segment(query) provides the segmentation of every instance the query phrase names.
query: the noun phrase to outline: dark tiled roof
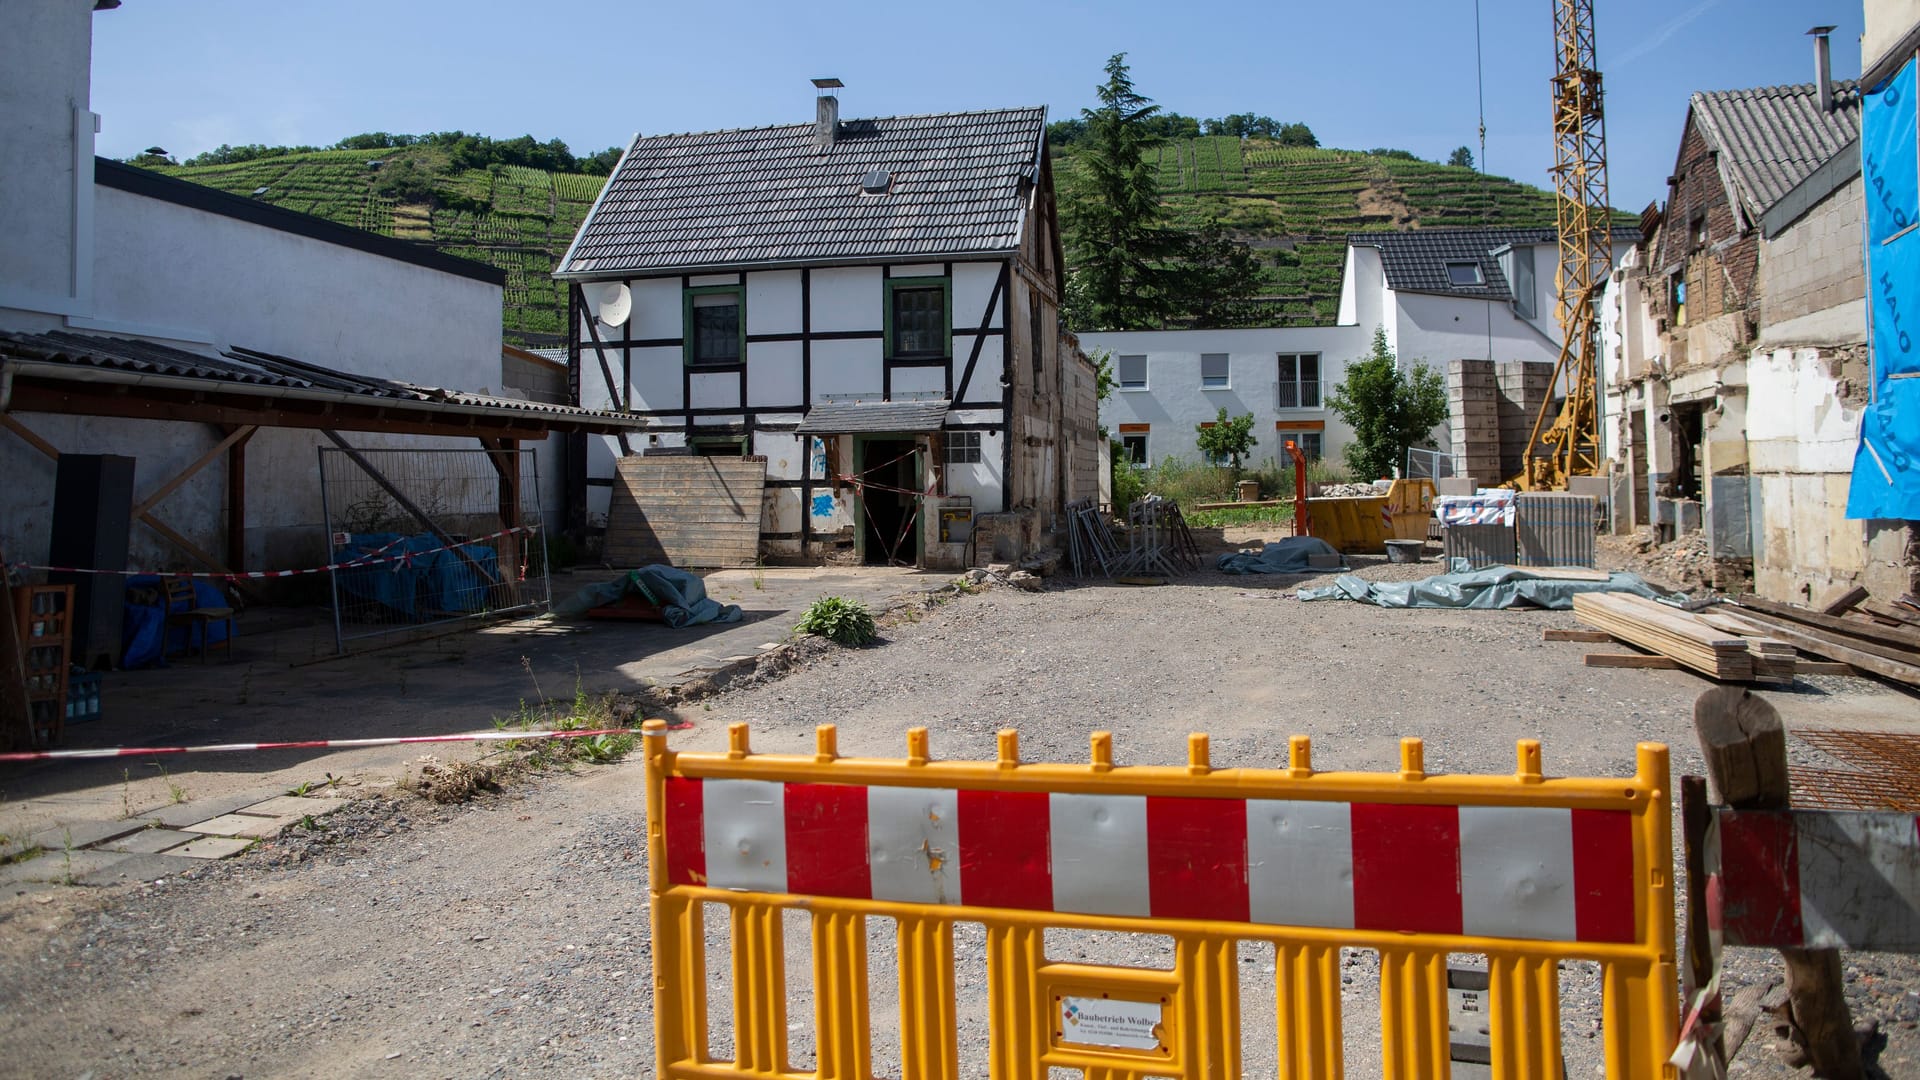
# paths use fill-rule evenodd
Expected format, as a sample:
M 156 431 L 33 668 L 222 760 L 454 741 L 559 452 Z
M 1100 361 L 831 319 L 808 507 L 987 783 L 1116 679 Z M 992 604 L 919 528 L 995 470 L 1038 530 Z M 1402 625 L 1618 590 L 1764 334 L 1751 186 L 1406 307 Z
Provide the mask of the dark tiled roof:
M 595 277 L 634 272 L 893 257 L 941 256 L 1017 248 L 1027 187 L 1038 163 L 1046 110 L 1022 109 L 842 121 L 836 143 L 824 153 L 817 149 L 813 124 L 637 138 L 577 235 L 556 277 Z M 862 178 L 875 168 L 892 175 L 886 194 L 863 195 Z
M 1722 173 L 1752 220 L 1756 220 L 1813 172 L 1860 136 L 1861 97 L 1856 82 L 1844 81 L 1834 83 L 1834 109 L 1821 111 L 1815 85 L 1805 84 L 1695 93 L 1690 102 L 1704 137 L 1717 152 Z
M 1380 250 L 1388 287 L 1397 291 L 1435 293 L 1499 300 L 1512 300 L 1510 287 L 1493 253 L 1504 247 L 1555 243 L 1558 233 L 1551 227 L 1494 227 L 1470 229 L 1417 229 L 1402 231 L 1354 233 L 1346 237 L 1351 246 L 1371 246 Z M 1483 285 L 1453 285 L 1448 276 L 1449 263 L 1472 262 L 1480 267 Z M 1633 226 L 1614 226 L 1613 233 L 1616 242 L 1632 242 L 1640 238 L 1640 230 Z M 1552 276 L 1553 264 L 1536 266 L 1536 275 Z
M 950 400 L 926 400 L 857 402 L 832 402 L 815 405 L 809 410 L 796 430 L 802 433 L 828 434 L 936 431 L 943 425 L 950 406 Z
M 345 396 L 399 409 L 453 406 L 467 411 L 533 414 L 530 419 L 606 422 L 623 429 L 643 426 L 645 422 L 623 414 L 442 389 L 347 373 L 264 352 L 235 347 L 211 356 L 144 339 L 99 337 L 57 331 L 34 335 L 0 332 L 0 359 L 48 362 L 72 368 L 72 381 L 86 381 L 89 369 L 203 381 L 231 388 L 256 388 L 264 398 L 276 391 Z

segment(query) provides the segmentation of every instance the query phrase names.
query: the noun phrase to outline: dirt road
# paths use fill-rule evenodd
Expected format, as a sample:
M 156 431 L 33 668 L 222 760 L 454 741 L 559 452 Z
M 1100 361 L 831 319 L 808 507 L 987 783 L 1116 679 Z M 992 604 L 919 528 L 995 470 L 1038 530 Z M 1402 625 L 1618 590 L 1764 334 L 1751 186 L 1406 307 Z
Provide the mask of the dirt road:
M 403 1076 L 646 1075 L 651 1065 L 641 774 L 637 762 L 546 777 L 453 809 L 406 797 L 371 799 L 301 833 L 163 885 L 125 889 L 60 889 L 0 897 L 0 1074 L 31 1076 Z M 1178 763 L 1188 731 L 1210 731 L 1215 765 L 1278 765 L 1290 734 L 1311 734 L 1319 768 L 1392 769 L 1400 736 L 1424 736 L 1430 772 L 1510 772 L 1517 738 L 1541 738 L 1548 773 L 1628 775 L 1638 740 L 1669 742 L 1676 773 L 1700 770 L 1687 718 L 1703 682 L 1679 672 L 1599 670 L 1581 666 L 1587 646 L 1541 642 L 1542 627 L 1574 625 L 1568 613 L 1408 611 L 1293 600 L 1292 581 L 1201 574 L 1158 589 L 1101 584 L 1030 595 L 1005 588 L 956 600 L 892 631 L 881 648 L 834 652 L 785 678 L 689 707 L 676 746 L 723 747 L 727 722 L 751 722 L 756 750 L 809 750 L 814 724 L 837 723 L 842 753 L 901 755 L 908 726 L 931 727 L 935 756 L 991 758 L 996 729 L 1019 727 L 1024 759 L 1083 761 L 1090 731 L 1113 731 L 1116 762 Z M 1914 1074 L 1919 1001 L 1911 963 L 1868 956 L 1851 960 L 1857 1014 L 1880 1018 L 1893 1041 L 1881 1058 L 1890 1075 Z M 1858 680 L 1830 680 L 1778 698 L 1791 723 L 1799 704 L 1827 719 L 1888 724 L 1911 714 L 1912 700 Z M 1374 960 L 1355 952 L 1347 965 L 1348 1074 L 1377 1075 Z M 1563 1020 L 1570 1076 L 1597 1076 L 1597 986 L 1590 971 L 1568 966 Z M 1272 1075 L 1271 952 L 1249 949 L 1243 960 L 1249 1076 Z M 962 930 L 959 949 L 963 1047 L 984 1039 L 984 958 L 977 935 Z M 1049 948 L 1124 962 L 1152 962 L 1166 952 L 1160 942 L 1062 937 Z M 893 1007 L 875 990 L 876 1072 L 897 1075 Z M 791 978 L 796 1068 L 810 1067 L 805 977 Z M 724 941 L 714 928 L 715 1022 L 725 1028 Z M 889 981 L 890 947 L 877 921 L 873 933 L 876 988 Z M 791 924 L 789 964 L 804 973 L 806 936 Z M 1432 567 L 1378 567 L 1367 576 L 1415 575 Z M 1771 1074 L 1756 1038 L 1753 1075 Z

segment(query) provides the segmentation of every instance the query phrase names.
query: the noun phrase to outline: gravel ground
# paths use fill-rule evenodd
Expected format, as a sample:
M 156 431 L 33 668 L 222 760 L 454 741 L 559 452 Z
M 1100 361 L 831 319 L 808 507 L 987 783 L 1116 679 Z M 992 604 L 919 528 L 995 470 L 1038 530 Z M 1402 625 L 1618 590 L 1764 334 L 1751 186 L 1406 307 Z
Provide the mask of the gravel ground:
M 401 794 L 378 796 L 230 862 L 141 888 L 58 890 L 0 897 L 0 1014 L 7 1016 L 3 1073 L 27 1076 L 484 1076 L 645 1074 L 652 1068 L 641 773 L 636 762 L 529 779 L 463 806 L 442 807 Z M 1541 628 L 1574 625 L 1567 613 L 1387 611 L 1344 602 L 1302 604 L 1291 596 L 1298 581 L 1199 574 L 1159 588 L 1098 584 L 1029 594 L 1002 588 L 956 600 L 890 628 L 880 648 L 828 651 L 789 675 L 681 707 L 695 728 L 672 736 L 685 749 L 723 747 L 726 722 L 750 721 L 756 750 L 810 751 L 814 724 L 837 723 L 842 753 L 900 756 L 907 727 L 929 726 L 937 757 L 992 758 L 995 730 L 1019 727 L 1025 760 L 1084 761 L 1090 731 L 1112 730 L 1117 763 L 1179 763 L 1188 731 L 1210 731 L 1216 766 L 1279 766 L 1290 734 L 1312 735 L 1317 768 L 1394 769 L 1401 735 L 1425 737 L 1429 772 L 1511 772 L 1516 738 L 1540 737 L 1551 774 L 1628 775 L 1636 740 L 1669 742 L 1676 774 L 1701 769 L 1688 718 L 1702 682 L 1684 673 L 1585 669 L 1585 646 L 1541 642 Z M 1920 1075 L 1920 980 L 1908 958 L 1850 956 L 1849 996 L 1857 1017 L 1881 1021 L 1886 1075 Z M 1377 958 L 1354 950 L 1343 967 L 1349 1075 L 1377 1075 Z M 1579 963 L 1563 973 L 1563 1026 L 1569 1076 L 1599 1076 L 1598 975 Z M 1273 1075 L 1272 952 L 1249 946 L 1242 957 L 1248 1076 Z M 962 1047 L 978 1048 L 986 1038 L 984 937 L 975 926 L 957 932 Z M 891 941 L 882 919 L 872 923 L 876 1074 L 897 1075 Z M 1171 951 L 1162 939 L 1060 933 L 1049 938 L 1051 956 L 1158 965 Z M 1912 701 L 1849 678 L 1802 688 L 1831 715 L 1896 716 Z M 797 1068 L 811 1067 L 806 935 L 798 914 L 789 917 L 790 1010 Z M 723 930 L 709 920 L 715 1051 L 726 1052 L 727 970 Z M 1737 1064 L 1747 1076 L 1795 1075 L 1777 1063 L 1762 1029 Z M 1737 984 L 1773 969 L 1765 953 L 1738 953 L 1729 972 Z M 1365 577 L 1419 577 L 1433 566 L 1367 565 Z

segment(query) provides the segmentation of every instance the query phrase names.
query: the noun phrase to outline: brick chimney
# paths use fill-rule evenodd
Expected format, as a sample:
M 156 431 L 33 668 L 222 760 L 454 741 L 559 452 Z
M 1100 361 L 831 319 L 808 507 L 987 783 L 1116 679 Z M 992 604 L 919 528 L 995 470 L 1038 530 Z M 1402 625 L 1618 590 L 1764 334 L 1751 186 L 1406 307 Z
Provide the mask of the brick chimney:
M 831 149 L 837 140 L 839 121 L 839 103 L 835 92 L 845 85 L 837 78 L 826 77 L 813 79 L 812 83 L 818 92 L 815 128 L 816 149 L 823 154 Z

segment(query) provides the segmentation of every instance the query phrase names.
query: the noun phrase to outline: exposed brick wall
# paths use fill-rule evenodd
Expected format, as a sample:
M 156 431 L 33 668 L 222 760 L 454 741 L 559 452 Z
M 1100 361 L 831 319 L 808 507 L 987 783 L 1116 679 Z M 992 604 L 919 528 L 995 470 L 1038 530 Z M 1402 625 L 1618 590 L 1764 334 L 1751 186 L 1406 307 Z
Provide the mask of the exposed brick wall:
M 1648 284 L 1655 294 L 1654 310 L 1666 320 L 1670 331 L 1676 328 L 1667 285 L 1670 273 L 1683 271 L 1687 287 L 1687 322 L 1692 324 L 1730 313 L 1746 311 L 1758 318 L 1755 291 L 1758 265 L 1757 233 L 1737 236 L 1738 224 L 1716 164 L 1714 155 L 1690 114 L 1669 191 L 1666 211 L 1654 245 L 1653 268 Z M 1703 219 L 1707 230 L 1703 243 L 1695 239 L 1695 219 Z

